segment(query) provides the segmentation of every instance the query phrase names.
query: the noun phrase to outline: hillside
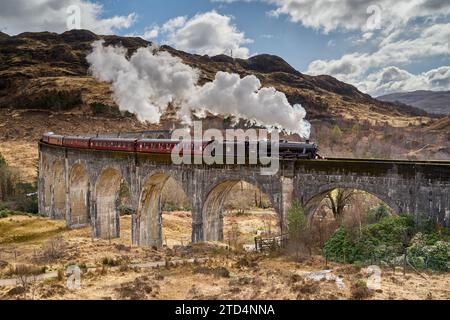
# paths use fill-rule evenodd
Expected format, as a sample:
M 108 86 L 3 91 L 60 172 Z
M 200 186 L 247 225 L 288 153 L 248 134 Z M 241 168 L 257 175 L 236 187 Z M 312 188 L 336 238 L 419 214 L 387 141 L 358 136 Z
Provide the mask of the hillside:
M 445 132 L 450 133 L 450 116 L 448 116 L 437 120 L 433 122 L 428 126 L 428 130 L 431 130 Z
M 104 39 L 107 45 L 124 45 L 131 53 L 139 48 L 151 44 L 140 38 L 109 36 L 99 36 L 89 31 L 75 30 L 59 34 L 46 32 L 36 33 L 25 33 L 15 36 L 0 36 L 0 108 L 33 109 L 59 111 L 78 110 L 83 107 L 90 109 L 96 106 L 114 106 L 109 85 L 97 81 L 89 75 L 88 66 L 85 57 L 90 51 L 92 42 L 99 39 Z M 302 74 L 294 69 L 281 58 L 269 55 L 258 55 L 247 60 L 231 58 L 227 56 L 217 56 L 213 57 L 193 55 L 165 46 L 161 48 L 180 58 L 186 63 L 201 70 L 203 82 L 211 81 L 219 70 L 237 73 L 243 76 L 253 74 L 261 80 L 264 86 L 272 86 L 285 93 L 292 104 L 301 103 L 307 111 L 309 119 L 348 119 L 387 122 L 395 126 L 403 126 L 422 123 L 420 116 L 427 116 L 425 112 L 390 103 L 382 102 L 358 91 L 355 87 L 339 81 L 329 76 L 320 76 L 314 77 Z
M 437 114 L 450 115 L 450 91 L 425 91 L 421 90 L 421 91 L 408 92 L 404 93 L 396 93 L 378 97 L 379 100 L 391 102 L 397 102 L 416 107 L 421 109 L 429 113 L 433 114 Z
M 88 31 L 71 31 L 60 34 L 46 32 L 38 33 L 25 33 L 15 36 L 0 34 L 0 152 L 24 180 L 32 181 L 36 174 L 37 149 L 36 143 L 43 133 L 50 131 L 66 134 L 89 134 L 162 129 L 170 129 L 177 125 L 172 108 L 163 116 L 160 124 L 156 125 L 140 122 L 130 113 L 120 113 L 113 100 L 110 85 L 96 80 L 90 75 L 86 56 L 91 50 L 92 41 L 104 39 L 107 45 L 122 45 L 129 49 L 129 54 L 140 48 L 151 44 L 140 38 L 109 36 L 100 36 Z M 433 119 L 423 111 L 407 106 L 380 101 L 362 93 L 353 86 L 341 82 L 330 76 L 310 76 L 300 73 L 279 57 L 268 55 L 258 55 L 247 60 L 237 59 L 222 55 L 213 57 L 193 55 L 165 46 L 161 48 L 180 58 L 186 63 L 201 70 L 201 83 L 211 81 L 219 70 L 238 73 L 242 76 L 253 74 L 261 80 L 264 86 L 272 86 L 286 94 L 291 104 L 301 103 L 308 113 L 307 118 L 312 124 L 312 139 L 320 145 L 322 154 L 329 156 L 436 159 L 448 159 L 448 121 Z M 219 117 L 209 116 L 203 127 L 227 128 L 231 122 Z

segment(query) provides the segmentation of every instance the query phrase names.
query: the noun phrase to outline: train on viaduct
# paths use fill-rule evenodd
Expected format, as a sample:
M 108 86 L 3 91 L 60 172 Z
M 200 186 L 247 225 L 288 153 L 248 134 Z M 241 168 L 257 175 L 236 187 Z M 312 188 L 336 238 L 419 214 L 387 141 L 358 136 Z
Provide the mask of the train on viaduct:
M 223 240 L 224 203 L 228 193 L 239 181 L 245 181 L 257 187 L 268 196 L 274 209 L 278 215 L 281 233 L 287 230 L 287 212 L 294 200 L 298 201 L 305 207 L 308 214 L 314 211 L 319 203 L 329 191 L 339 188 L 357 189 L 370 193 L 386 203 L 397 214 L 409 214 L 417 218 L 425 217 L 450 227 L 450 161 L 413 161 L 391 160 L 337 159 L 281 159 L 279 172 L 274 175 L 261 175 L 259 166 L 247 164 L 223 165 L 190 164 L 174 165 L 169 155 L 117 150 L 106 147 L 96 149 L 52 143 L 44 138 L 39 144 L 39 163 L 38 192 L 40 213 L 54 219 L 65 220 L 69 228 L 92 227 L 92 237 L 106 239 L 119 237 L 121 230 L 120 222 L 119 197 L 121 186 L 126 185 L 129 190 L 132 216 L 132 241 L 133 245 L 162 247 L 162 221 L 161 196 L 163 188 L 169 178 L 173 178 L 184 191 L 189 200 L 192 213 L 192 243 Z M 123 138 L 123 146 L 131 140 Z

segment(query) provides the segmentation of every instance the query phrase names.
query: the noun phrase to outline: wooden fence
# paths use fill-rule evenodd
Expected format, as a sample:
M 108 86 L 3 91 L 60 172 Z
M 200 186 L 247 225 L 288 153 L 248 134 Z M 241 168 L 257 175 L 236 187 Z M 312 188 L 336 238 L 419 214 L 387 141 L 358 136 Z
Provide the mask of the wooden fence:
M 255 251 L 259 252 L 268 251 L 272 251 L 280 249 L 285 247 L 289 239 L 288 235 L 286 234 L 270 238 L 255 237 Z

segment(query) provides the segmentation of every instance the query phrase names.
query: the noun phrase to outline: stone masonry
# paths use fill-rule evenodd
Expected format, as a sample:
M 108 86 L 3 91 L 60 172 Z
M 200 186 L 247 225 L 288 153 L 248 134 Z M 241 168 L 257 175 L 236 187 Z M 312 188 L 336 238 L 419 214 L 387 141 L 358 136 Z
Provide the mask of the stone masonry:
M 281 161 L 279 174 L 271 176 L 260 175 L 260 167 L 252 165 L 173 165 L 169 158 L 141 154 L 72 149 L 40 144 L 39 149 L 39 211 L 53 219 L 65 219 L 69 228 L 91 226 L 93 237 L 106 239 L 120 237 L 119 195 L 122 184 L 128 186 L 132 215 L 132 241 L 134 245 L 162 247 L 162 220 L 160 198 L 164 185 L 169 178 L 173 178 L 182 188 L 190 200 L 192 211 L 192 242 L 223 240 L 223 205 L 228 193 L 235 184 L 244 181 L 252 184 L 268 195 L 274 209 L 278 213 L 281 231 L 286 232 L 287 212 L 293 201 L 299 201 L 309 214 L 314 211 L 327 192 L 337 188 L 350 188 L 362 190 L 374 195 L 391 207 L 395 212 L 411 214 L 417 219 L 421 216 L 429 217 L 446 226 L 450 226 L 450 162 L 436 162 L 380 161 L 337 159 L 312 161 Z

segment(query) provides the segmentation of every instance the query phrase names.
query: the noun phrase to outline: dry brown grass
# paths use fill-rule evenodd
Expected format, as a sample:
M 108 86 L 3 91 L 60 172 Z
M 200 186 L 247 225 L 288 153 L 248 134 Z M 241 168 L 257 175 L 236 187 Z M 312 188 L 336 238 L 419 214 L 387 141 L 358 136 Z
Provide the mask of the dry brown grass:
M 28 284 L 29 290 L 24 291 L 23 287 L 0 287 L 0 298 L 9 299 L 172 299 L 180 300 L 191 299 L 335 299 L 354 299 L 363 297 L 373 299 L 450 299 L 450 276 L 446 274 L 429 273 L 427 281 L 414 273 L 407 273 L 405 278 L 400 271 L 394 274 L 390 268 L 382 270 L 381 290 L 374 292 L 372 296 L 363 295 L 352 288 L 352 284 L 365 279 L 365 273 L 358 267 L 329 263 L 327 267 L 332 269 L 334 274 L 343 278 L 345 287 L 340 290 L 333 281 L 319 281 L 304 280 L 303 273 L 316 272 L 325 268 L 325 261 L 321 257 L 313 256 L 301 263 L 294 262 L 282 256 L 276 257 L 257 254 L 240 255 L 212 245 L 199 245 L 182 251 L 185 258 L 209 256 L 212 260 L 200 265 L 187 264 L 154 270 L 150 269 L 121 268 L 128 263 L 140 263 L 154 261 L 174 260 L 181 258 L 178 250 L 164 250 L 157 252 L 147 248 L 137 248 L 126 243 L 121 239 L 115 239 L 110 245 L 107 241 L 91 239 L 89 229 L 60 231 L 67 245 L 64 256 L 49 266 L 53 270 L 65 270 L 65 266 L 75 264 L 82 266 L 82 290 L 68 290 L 65 284 L 66 278 L 55 279 L 50 282 L 39 282 Z M 37 241 L 3 244 L 1 250 L 1 259 L 12 265 L 32 265 L 35 250 L 39 250 L 45 243 L 55 237 L 54 233 Z M 0 226 L 5 224 L 16 231 L 27 233 L 32 225 L 37 233 L 39 225 L 46 232 L 45 222 L 57 230 L 60 223 L 36 218 L 14 218 L 16 222 L 12 223 L 9 218 L 0 220 Z M 102 264 L 104 258 L 127 262 L 116 267 Z M 14 258 L 13 250 L 18 252 L 17 259 Z M 0 278 L 7 278 L 6 274 L 0 274 Z M 44 265 L 34 265 L 36 269 Z

